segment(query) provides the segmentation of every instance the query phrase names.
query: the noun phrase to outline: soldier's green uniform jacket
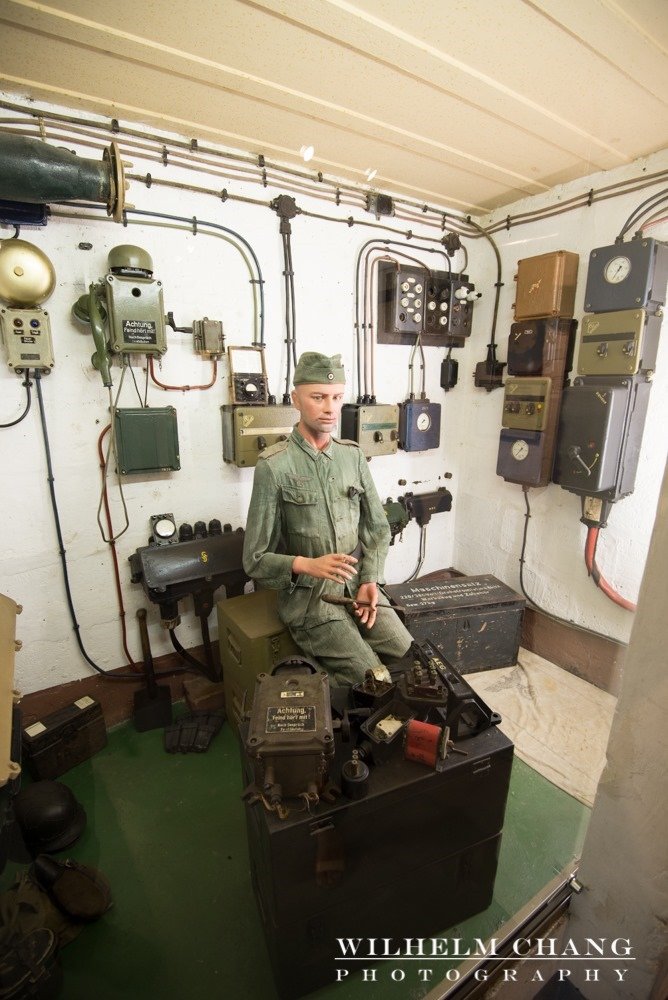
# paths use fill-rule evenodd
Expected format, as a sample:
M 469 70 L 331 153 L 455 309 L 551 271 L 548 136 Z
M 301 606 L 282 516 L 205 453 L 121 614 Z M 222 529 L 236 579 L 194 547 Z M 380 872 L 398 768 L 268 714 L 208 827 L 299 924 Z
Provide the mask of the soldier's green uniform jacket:
M 307 442 L 295 427 L 288 441 L 279 443 L 262 452 L 257 462 L 244 546 L 244 565 L 246 572 L 262 586 L 277 590 L 280 617 L 286 624 L 300 626 L 309 620 L 346 619 L 350 616 L 344 608 L 320 601 L 322 593 L 344 594 L 344 588 L 353 597 L 362 582 L 383 582 L 384 565 L 391 535 L 387 519 L 363 454 L 356 443 L 332 438 L 325 449 L 318 451 Z M 316 557 L 332 553 L 352 553 L 360 542 L 362 551 L 355 568 L 358 574 L 345 585 L 304 575 L 293 576 L 291 567 L 295 556 Z

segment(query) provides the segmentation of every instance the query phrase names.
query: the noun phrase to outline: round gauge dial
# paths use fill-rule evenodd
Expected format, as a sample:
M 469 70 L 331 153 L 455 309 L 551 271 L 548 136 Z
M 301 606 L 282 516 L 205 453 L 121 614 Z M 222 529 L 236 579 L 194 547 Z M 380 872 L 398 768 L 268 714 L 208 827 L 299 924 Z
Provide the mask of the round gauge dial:
M 511 449 L 512 456 L 518 461 L 523 461 L 528 456 L 529 450 L 528 443 L 524 440 L 521 439 L 514 442 Z
M 631 262 L 629 258 L 623 255 L 619 255 L 612 258 L 604 268 L 603 275 L 605 279 L 608 283 L 615 284 L 623 282 L 628 276 L 631 270 Z
M 419 414 L 417 418 L 416 423 L 418 430 L 423 431 L 428 430 L 431 425 L 431 419 L 428 413 L 424 412 Z
M 157 537 L 161 539 L 167 539 L 172 537 L 176 532 L 176 527 L 174 522 L 167 518 L 162 518 L 154 523 L 154 532 Z

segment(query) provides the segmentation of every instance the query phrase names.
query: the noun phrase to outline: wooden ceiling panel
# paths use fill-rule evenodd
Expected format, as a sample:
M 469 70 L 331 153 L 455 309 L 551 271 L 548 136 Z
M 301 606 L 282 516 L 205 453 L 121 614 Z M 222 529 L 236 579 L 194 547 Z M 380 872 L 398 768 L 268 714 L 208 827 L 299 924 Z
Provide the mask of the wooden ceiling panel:
M 512 0 L 412 0 L 358 0 L 224 0 L 142 2 L 118 0 L 112 5 L 91 5 L 89 0 L 0 0 L 4 47 L 0 79 L 7 91 L 17 87 L 32 95 L 137 120 L 297 163 L 303 143 L 316 146 L 313 167 L 364 183 L 364 170 L 375 167 L 379 186 L 473 211 L 493 208 L 599 169 L 624 163 L 663 147 L 668 139 L 665 3 L 660 0 Z

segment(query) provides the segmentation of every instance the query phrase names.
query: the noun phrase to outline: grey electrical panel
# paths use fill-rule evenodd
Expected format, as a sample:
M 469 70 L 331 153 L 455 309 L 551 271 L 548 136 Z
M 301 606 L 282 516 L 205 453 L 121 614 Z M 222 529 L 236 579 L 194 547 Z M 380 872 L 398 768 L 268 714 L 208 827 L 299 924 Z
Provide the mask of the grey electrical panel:
M 563 394 L 557 451 L 554 465 L 553 480 L 565 489 L 583 496 L 591 496 L 615 502 L 633 491 L 641 441 L 651 385 L 645 376 L 641 374 L 624 378 L 598 378 L 576 379 L 573 386 L 566 389 Z
M 394 404 L 344 404 L 341 414 L 341 438 L 358 442 L 366 458 L 382 455 L 397 453 L 399 434 L 399 406 Z
M 221 407 L 223 435 L 223 457 L 225 462 L 233 463 L 238 467 L 254 467 L 261 451 L 270 446 L 288 438 L 299 419 L 299 413 L 295 408 L 285 405 L 256 406 L 225 405 Z
M 637 309 L 652 311 L 664 304 L 668 277 L 668 245 L 652 239 L 637 239 L 592 250 L 590 256 L 584 307 L 587 312 L 604 312 Z
M 177 417 L 174 407 L 162 408 L 125 408 L 115 410 L 115 434 L 117 459 L 119 472 L 123 474 L 136 474 L 158 472 L 175 471 L 180 469 Z

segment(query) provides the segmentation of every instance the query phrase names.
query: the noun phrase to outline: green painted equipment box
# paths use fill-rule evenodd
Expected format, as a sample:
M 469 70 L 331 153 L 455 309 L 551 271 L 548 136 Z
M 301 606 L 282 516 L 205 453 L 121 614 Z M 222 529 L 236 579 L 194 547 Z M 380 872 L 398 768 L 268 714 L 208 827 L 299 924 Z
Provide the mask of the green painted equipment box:
M 115 427 L 118 468 L 121 474 L 131 474 L 180 470 L 180 463 L 177 420 L 176 410 L 172 406 L 161 408 L 125 408 L 115 410 Z
M 277 609 L 277 592 L 272 590 L 258 591 L 217 602 L 220 657 L 223 673 L 227 716 L 232 727 L 237 731 L 244 711 L 250 711 L 257 673 L 270 673 L 278 662 L 299 652 L 286 627 L 279 619 Z

